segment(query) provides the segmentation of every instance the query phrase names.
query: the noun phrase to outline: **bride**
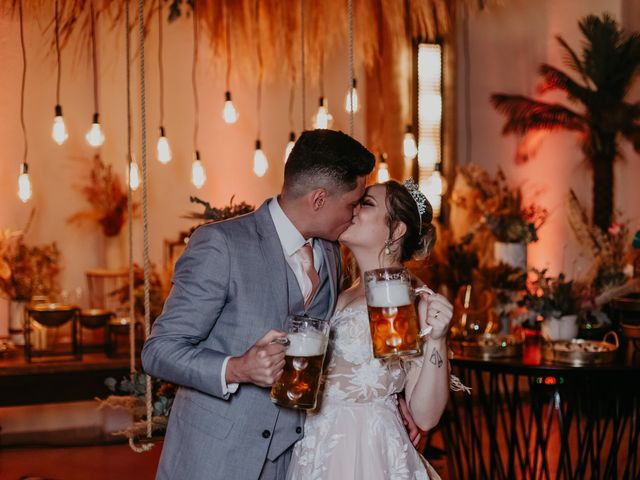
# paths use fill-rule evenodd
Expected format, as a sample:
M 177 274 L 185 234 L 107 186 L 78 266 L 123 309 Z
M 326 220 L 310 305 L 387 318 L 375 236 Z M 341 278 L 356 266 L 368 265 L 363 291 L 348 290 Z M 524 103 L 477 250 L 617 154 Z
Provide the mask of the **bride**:
M 452 316 L 452 307 L 445 297 L 432 293 L 422 293 L 418 308 L 420 328 L 432 327 L 431 333 L 425 337 L 422 356 L 392 361 L 381 361 L 373 357 L 363 282 L 361 278 L 339 296 L 336 312 L 331 321 L 332 332 L 328 355 L 329 359 L 324 376 L 324 388 L 319 410 L 306 416 L 304 437 L 295 445 L 287 476 L 288 480 L 345 479 L 364 480 L 413 479 L 439 479 L 437 473 L 413 447 L 398 412 L 397 394 L 404 390 L 407 403 L 416 424 L 425 431 L 433 428 L 439 421 L 448 399 L 449 377 L 447 355 L 446 335 Z M 410 258 L 425 258 L 436 239 L 431 206 L 412 181 L 401 184 L 390 181 L 368 187 L 350 226 L 338 240 L 352 251 L 360 272 L 383 267 L 400 267 Z

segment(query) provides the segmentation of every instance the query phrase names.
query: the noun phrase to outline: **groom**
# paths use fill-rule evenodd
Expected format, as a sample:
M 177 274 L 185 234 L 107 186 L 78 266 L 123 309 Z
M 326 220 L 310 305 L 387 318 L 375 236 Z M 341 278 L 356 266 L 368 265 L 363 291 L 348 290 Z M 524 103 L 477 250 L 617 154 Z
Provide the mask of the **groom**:
M 286 315 L 307 313 L 311 317 L 330 318 L 339 292 L 340 257 L 336 239 L 348 226 L 364 192 L 366 180 L 375 163 L 374 156 L 356 140 L 340 132 L 328 130 L 305 131 L 298 139 L 285 167 L 284 184 L 280 195 L 267 201 L 253 213 L 229 221 L 201 226 L 191 237 L 187 249 L 176 265 L 171 293 L 143 348 L 142 361 L 146 373 L 181 385 L 174 402 L 157 475 L 159 480 L 188 479 L 223 479 L 227 480 L 284 479 L 293 444 L 303 436 L 304 415 L 296 410 L 279 408 L 270 401 L 268 388 L 281 373 L 284 363 L 284 347 L 272 341 L 282 334 Z

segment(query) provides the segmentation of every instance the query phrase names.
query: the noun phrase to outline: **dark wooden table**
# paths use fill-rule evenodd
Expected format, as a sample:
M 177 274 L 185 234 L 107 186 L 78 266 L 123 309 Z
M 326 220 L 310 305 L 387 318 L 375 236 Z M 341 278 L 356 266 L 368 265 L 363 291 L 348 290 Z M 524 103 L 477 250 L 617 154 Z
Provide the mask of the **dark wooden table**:
M 546 364 L 541 361 L 539 345 L 526 345 L 523 357 L 515 359 L 491 360 L 457 357 L 452 360 L 453 372 L 472 388 L 472 394 L 452 393 L 442 426 L 452 478 L 469 479 L 510 479 L 515 478 L 538 479 L 640 479 L 640 353 L 630 354 L 621 348 L 615 362 L 605 365 L 577 367 L 559 364 Z
M 110 393 L 104 384 L 104 380 L 108 377 L 119 379 L 129 374 L 129 357 L 115 358 L 107 358 L 103 353 L 85 353 L 80 361 L 51 361 L 28 364 L 21 350 L 9 358 L 0 358 L 0 406 L 31 405 L 44 403 L 63 402 L 92 399 L 96 397 L 105 397 Z

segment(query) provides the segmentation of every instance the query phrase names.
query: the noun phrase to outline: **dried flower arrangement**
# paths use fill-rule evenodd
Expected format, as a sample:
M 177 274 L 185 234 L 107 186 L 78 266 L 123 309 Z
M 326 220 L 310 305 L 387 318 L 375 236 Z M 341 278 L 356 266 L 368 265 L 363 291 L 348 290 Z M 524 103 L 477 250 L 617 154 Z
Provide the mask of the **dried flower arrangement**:
M 583 295 L 584 287 L 580 284 L 573 281 L 568 281 L 562 272 L 556 277 L 547 276 L 547 269 L 540 270 L 532 269 L 527 284 L 527 291 L 523 298 L 522 304 L 535 313 L 546 318 L 554 317 L 558 318 L 562 316 L 578 314 L 582 306 L 581 299 Z
M 29 301 L 33 295 L 43 295 L 50 296 L 59 293 L 60 253 L 55 242 L 40 246 L 28 246 L 25 241 L 26 228 L 24 232 L 5 230 L 0 232 L 0 293 L 12 300 Z
M 159 316 L 162 311 L 165 299 L 164 292 L 165 291 L 160 276 L 157 271 L 156 267 L 152 263 L 150 271 L 150 317 L 152 322 Z M 138 264 L 133 264 L 134 276 L 134 291 L 135 311 L 140 317 L 144 317 L 144 271 Z M 127 281 L 123 286 L 109 293 L 109 295 L 117 298 L 121 305 L 128 305 L 129 297 L 129 282 Z
M 480 221 L 479 227 L 483 225 L 493 234 L 497 241 L 504 242 L 531 243 L 538 240 L 537 232 L 548 216 L 548 210 L 534 203 L 524 204 L 521 188 L 510 186 L 503 171 L 499 169 L 494 179 L 486 171 L 477 165 L 471 164 L 460 168 L 457 172 L 462 175 L 472 190 L 472 194 L 465 198 L 452 198 L 452 202 L 477 214 Z
M 71 223 L 79 223 L 87 220 L 98 223 L 104 235 L 108 237 L 118 236 L 127 217 L 128 205 L 127 190 L 117 174 L 113 173 L 111 165 L 106 165 L 101 159 L 99 155 L 95 155 L 91 169 L 85 185 L 79 188 L 85 197 L 91 208 L 87 210 L 76 213 L 67 220 Z M 140 205 L 134 201 L 133 206 L 134 215 Z
M 631 242 L 629 238 L 629 229 L 627 223 L 613 223 L 606 232 L 588 221 L 585 211 L 579 202 L 574 192 L 570 190 L 566 199 L 566 207 L 569 223 L 579 243 L 583 249 L 587 257 L 593 260 L 590 271 L 587 275 L 587 281 L 592 284 L 596 291 L 601 292 L 624 285 L 629 280 L 625 272 L 625 266 L 631 262 Z

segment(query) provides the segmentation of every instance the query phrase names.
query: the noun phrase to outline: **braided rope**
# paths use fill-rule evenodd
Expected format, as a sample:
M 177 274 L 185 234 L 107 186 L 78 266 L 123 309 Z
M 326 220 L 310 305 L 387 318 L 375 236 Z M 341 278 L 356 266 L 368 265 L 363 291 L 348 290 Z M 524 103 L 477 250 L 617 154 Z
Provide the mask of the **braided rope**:
M 354 63 L 353 40 L 353 0 L 348 0 L 348 45 L 349 79 L 348 92 L 350 104 L 349 121 L 349 128 L 350 136 L 354 137 L 354 118 L 355 114 L 354 109 L 354 102 L 353 93 L 355 76 L 354 73 Z
M 131 379 L 133 382 L 136 371 L 135 360 L 135 305 L 134 282 L 133 253 L 133 196 L 130 180 L 127 184 L 128 220 L 128 251 L 129 255 L 128 259 L 129 299 L 129 316 L 130 320 L 129 329 L 129 343 L 130 373 Z M 129 0 L 125 1 L 125 23 L 126 67 L 126 96 L 127 118 L 127 167 L 130 176 L 132 162 L 131 139 L 131 127 L 132 123 L 131 118 L 130 61 L 130 23 Z
M 150 269 L 149 248 L 148 187 L 147 153 L 146 130 L 146 102 L 145 79 L 144 44 L 144 0 L 138 0 L 139 12 L 139 39 L 140 73 L 141 137 L 141 150 L 143 198 L 143 260 L 144 282 L 144 334 L 146 340 L 150 333 L 150 284 L 149 273 Z M 152 414 L 153 414 L 151 377 L 145 374 L 146 380 L 146 392 L 145 397 L 146 403 L 147 425 L 147 437 L 151 439 L 152 433 Z

